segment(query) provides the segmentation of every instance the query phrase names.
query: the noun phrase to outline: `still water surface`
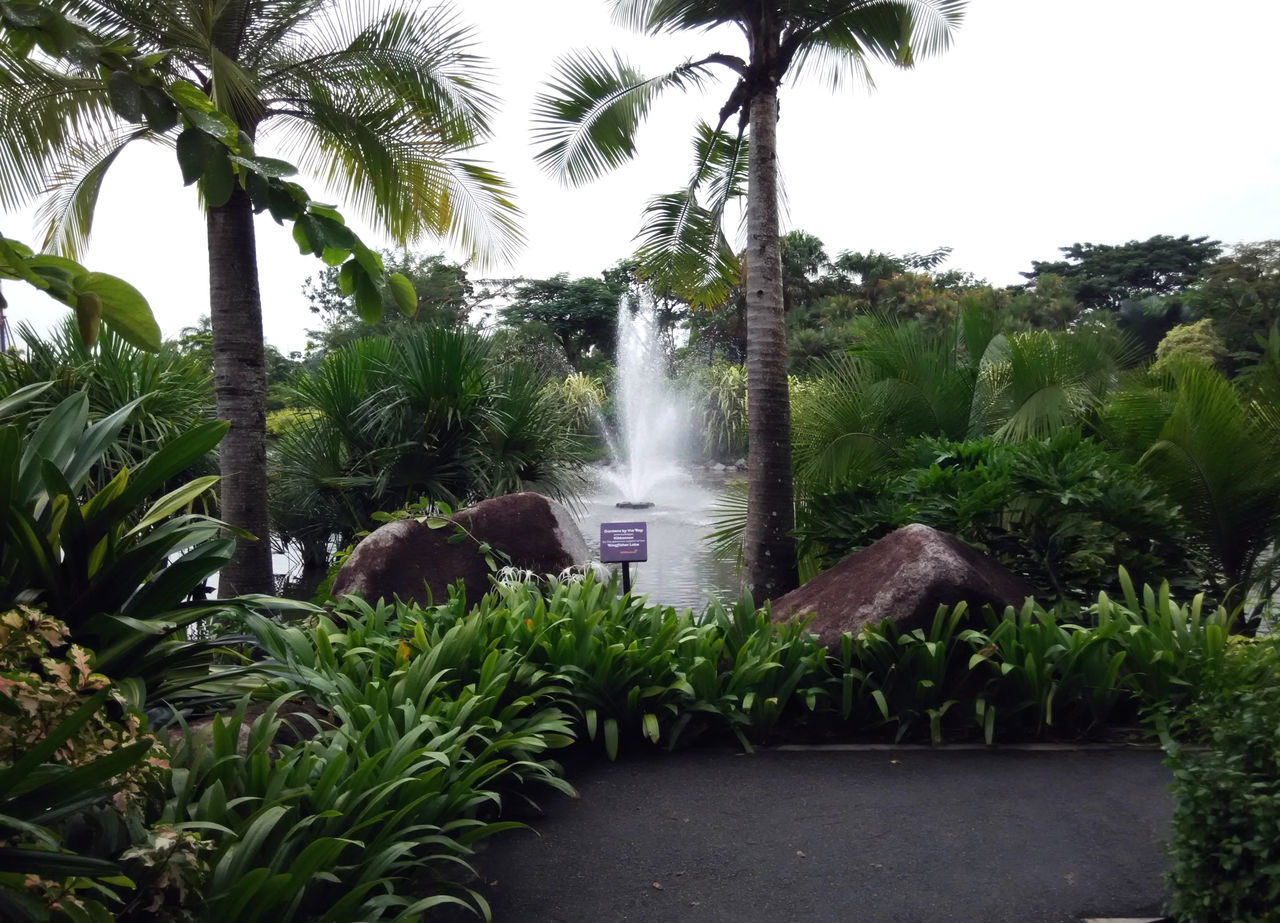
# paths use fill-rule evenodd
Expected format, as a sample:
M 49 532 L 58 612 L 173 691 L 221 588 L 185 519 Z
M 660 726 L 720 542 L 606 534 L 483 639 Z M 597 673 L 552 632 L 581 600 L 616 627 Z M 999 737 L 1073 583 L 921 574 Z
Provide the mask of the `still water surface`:
M 720 560 L 709 551 L 703 539 L 712 529 L 713 507 L 726 485 L 726 475 L 688 468 L 654 486 L 646 499 L 655 502 L 652 508 L 635 510 L 617 508 L 618 491 L 595 471 L 592 484 L 573 508 L 594 558 L 599 553 L 600 523 L 644 521 L 648 526 L 648 562 L 630 566 L 633 592 L 648 595 L 651 602 L 700 611 L 712 597 L 728 602 L 736 601 L 741 589 L 735 563 Z

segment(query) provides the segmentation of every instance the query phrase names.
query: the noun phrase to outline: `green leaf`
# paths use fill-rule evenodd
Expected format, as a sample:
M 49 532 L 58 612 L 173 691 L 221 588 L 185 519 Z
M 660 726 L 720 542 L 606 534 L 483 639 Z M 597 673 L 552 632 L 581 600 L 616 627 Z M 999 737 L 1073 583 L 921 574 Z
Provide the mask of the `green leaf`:
M 645 713 L 643 717 L 643 730 L 646 737 L 653 743 L 658 743 L 660 736 L 659 722 L 656 715 L 649 713 Z
M 106 860 L 69 853 L 46 850 L 0 847 L 0 873 L 16 874 L 38 874 L 45 878 L 76 877 L 102 878 L 119 874 L 119 866 Z
M 355 290 L 355 276 L 357 272 L 363 273 L 363 270 L 353 258 L 341 266 L 338 276 L 337 283 L 339 291 L 343 296 L 350 296 L 354 294 Z
M 223 113 L 216 110 L 203 111 L 199 109 L 186 110 L 184 114 L 192 125 L 227 146 L 236 146 L 238 138 L 239 128 L 230 118 Z
M 309 216 L 314 222 L 326 246 L 336 249 L 350 250 L 355 246 L 356 238 L 353 232 L 341 223 L 329 218 L 313 214 Z
M 96 294 L 101 302 L 101 317 L 119 336 L 132 345 L 149 352 L 158 352 L 161 344 L 161 333 L 147 301 L 136 288 L 115 276 L 91 271 L 77 278 L 74 285 L 77 294 L 90 293 Z
M 214 106 L 209 97 L 201 90 L 193 84 L 185 80 L 175 80 L 169 86 L 169 93 L 176 102 L 186 110 L 202 112 L 214 112 Z
M 416 291 L 408 278 L 401 273 L 392 273 L 387 278 L 388 285 L 393 298 L 401 313 L 408 317 L 412 317 L 416 315 L 418 308 L 418 301 Z
M 117 70 L 111 73 L 107 81 L 108 98 L 114 111 L 129 122 L 140 123 L 143 119 L 143 104 L 144 96 L 142 88 L 128 71 Z
M 172 129 L 178 123 L 178 109 L 168 95 L 160 88 L 151 86 L 142 87 L 141 109 L 147 125 L 152 131 L 158 134 L 162 134 Z
M 367 323 L 375 323 L 381 318 L 383 307 L 381 292 L 366 272 L 360 272 L 355 275 L 355 303 L 358 315 Z
M 256 156 L 231 155 L 230 159 L 234 162 L 261 176 L 272 178 L 281 178 L 295 175 L 298 171 L 292 164 L 282 160 Z
M 210 475 L 195 479 L 160 498 L 144 515 L 135 527 L 125 534 L 131 535 L 140 533 L 188 505 L 218 482 L 219 476 Z
M 194 127 L 189 127 L 179 134 L 176 144 L 177 157 L 185 185 L 191 185 L 201 178 L 214 154 L 217 142 L 205 133 Z
M 317 218 L 308 214 L 302 214 L 295 220 L 292 235 L 299 248 L 300 252 L 305 255 L 309 254 L 319 256 L 323 254 L 326 245 L 326 241 L 323 229 Z
M 606 754 L 610 760 L 616 760 L 618 752 L 618 724 L 616 719 L 612 718 L 608 718 L 604 723 L 604 735 Z
M 343 250 L 326 247 L 321 256 L 326 265 L 333 267 L 339 266 L 350 257 L 350 250 Z
M 213 151 L 205 165 L 205 169 L 202 175 L 202 189 L 207 205 L 215 208 L 226 204 L 230 199 L 235 183 L 235 175 L 234 168 L 224 148 L 219 148 Z

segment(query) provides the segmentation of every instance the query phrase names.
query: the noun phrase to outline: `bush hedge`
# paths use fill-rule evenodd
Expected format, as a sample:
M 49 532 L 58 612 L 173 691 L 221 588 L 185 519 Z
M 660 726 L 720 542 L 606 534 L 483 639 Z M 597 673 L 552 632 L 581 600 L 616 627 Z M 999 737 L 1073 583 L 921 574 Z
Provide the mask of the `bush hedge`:
M 1260 642 L 1236 644 L 1222 681 L 1209 688 L 1184 721 L 1183 737 L 1206 742 L 1203 748 L 1185 748 L 1170 742 L 1168 762 L 1174 773 L 1173 791 L 1176 801 L 1170 850 L 1172 866 L 1166 878 L 1172 893 L 1171 914 L 1182 923 L 1273 923 L 1280 920 L 1280 640 L 1269 638 Z

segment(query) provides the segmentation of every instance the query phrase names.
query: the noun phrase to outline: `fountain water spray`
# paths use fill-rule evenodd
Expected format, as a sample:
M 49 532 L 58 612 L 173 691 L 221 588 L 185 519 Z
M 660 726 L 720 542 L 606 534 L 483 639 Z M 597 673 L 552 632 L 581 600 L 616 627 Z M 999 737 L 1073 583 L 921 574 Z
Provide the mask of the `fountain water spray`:
M 662 482 L 680 477 L 682 473 L 677 461 L 685 445 L 688 431 L 686 405 L 671 388 L 665 373 L 665 361 L 659 337 L 655 303 L 647 293 L 635 302 L 624 296 L 619 307 L 617 336 L 616 397 L 618 431 L 609 440 L 610 450 L 619 467 L 605 475 L 620 494 L 619 508 L 644 508 L 654 505 L 654 491 Z

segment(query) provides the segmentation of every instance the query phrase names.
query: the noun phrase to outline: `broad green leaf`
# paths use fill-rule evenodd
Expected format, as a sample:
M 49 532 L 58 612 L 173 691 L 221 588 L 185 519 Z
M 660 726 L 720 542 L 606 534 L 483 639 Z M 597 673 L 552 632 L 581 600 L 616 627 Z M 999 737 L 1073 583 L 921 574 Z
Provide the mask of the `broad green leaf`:
M 292 235 L 299 248 L 300 252 L 305 255 L 322 255 L 326 245 L 324 233 L 318 219 L 308 214 L 303 214 L 295 220 Z
M 355 279 L 356 273 L 364 273 L 363 268 L 353 259 L 343 264 L 339 272 L 337 281 L 339 292 L 345 296 L 352 296 L 355 291 Z
M 0 268 L 6 277 L 10 278 L 21 279 L 38 288 L 44 290 L 48 288 L 48 282 L 28 268 L 26 260 L 32 255 L 30 250 L 17 242 L 4 238 L 0 235 Z
M 200 112 L 214 112 L 214 104 L 204 92 L 188 81 L 179 79 L 172 82 L 168 87 L 169 93 L 176 102 L 185 109 Z
M 178 110 L 170 98 L 160 88 L 152 86 L 142 87 L 142 113 L 149 128 L 157 134 L 162 134 L 174 128 L 178 121 Z
M 112 330 L 133 346 L 151 352 L 158 352 L 161 344 L 161 334 L 147 301 L 136 288 L 118 277 L 103 273 L 91 272 L 77 278 L 75 285 L 77 293 L 91 292 L 101 299 L 101 317 Z
M 404 316 L 412 317 L 416 315 L 418 308 L 418 301 L 416 291 L 408 278 L 401 273 L 392 273 L 387 278 L 389 288 L 398 308 Z
M 382 315 L 383 305 L 382 295 L 377 286 L 367 273 L 362 272 L 355 275 L 355 303 L 358 315 L 367 323 L 376 323 Z
M 201 179 L 202 189 L 207 205 L 215 208 L 227 204 L 232 194 L 236 180 L 234 168 L 225 149 L 214 149 L 206 163 Z
M 239 128 L 230 118 L 221 112 L 215 110 L 205 111 L 198 109 L 188 109 L 184 113 L 192 125 L 227 146 L 233 146 L 237 143 Z
M 255 156 L 231 155 L 230 159 L 235 163 L 240 165 L 255 173 L 265 177 L 281 178 L 297 174 L 297 170 L 292 164 L 282 160 Z
M 217 141 L 196 127 L 189 127 L 179 134 L 176 143 L 177 158 L 185 185 L 190 185 L 198 181 L 203 175 L 208 164 L 216 151 Z
M 114 111 L 127 121 L 140 124 L 143 118 L 143 89 L 128 71 L 118 70 L 111 73 L 107 81 L 108 98 Z
M 218 482 L 219 476 L 210 475 L 194 479 L 162 497 L 147 511 L 135 527 L 126 534 L 131 535 L 139 533 L 188 505 Z
M 322 253 L 321 258 L 328 266 L 335 267 L 339 266 L 350 257 L 350 250 L 340 250 L 330 247 L 326 247 Z

